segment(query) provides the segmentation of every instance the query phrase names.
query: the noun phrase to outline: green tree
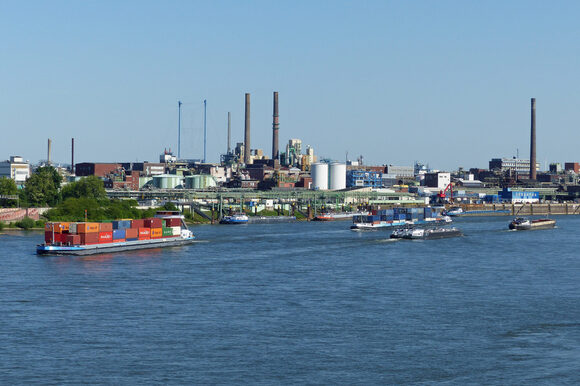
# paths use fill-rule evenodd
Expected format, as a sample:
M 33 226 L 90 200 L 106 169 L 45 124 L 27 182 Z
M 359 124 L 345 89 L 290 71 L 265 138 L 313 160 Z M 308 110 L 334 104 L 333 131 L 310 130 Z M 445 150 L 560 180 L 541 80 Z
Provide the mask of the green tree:
M 35 221 L 29 217 L 25 217 L 25 218 L 21 220 L 16 223 L 16 226 L 22 229 L 28 230 L 29 229 L 33 228 L 35 225 Z
M 95 176 L 89 176 L 83 178 L 78 181 L 67 184 L 62 189 L 62 196 L 63 200 L 70 198 L 86 198 L 95 199 L 99 201 L 105 200 L 107 197 L 103 181 L 99 178 Z
M 12 196 L 18 194 L 18 189 L 16 185 L 15 181 L 9 178 L 2 177 L 0 180 L 0 196 Z M 1 198 L 0 201 L 0 206 L 5 207 L 13 207 L 17 205 L 17 200 Z
M 44 167 L 39 167 L 29 178 L 26 183 L 23 193 L 23 197 L 28 205 L 33 206 L 45 206 L 43 205 L 54 206 L 60 201 L 60 193 L 59 191 L 62 178 L 58 173 L 56 169 L 51 166 L 46 166 Z

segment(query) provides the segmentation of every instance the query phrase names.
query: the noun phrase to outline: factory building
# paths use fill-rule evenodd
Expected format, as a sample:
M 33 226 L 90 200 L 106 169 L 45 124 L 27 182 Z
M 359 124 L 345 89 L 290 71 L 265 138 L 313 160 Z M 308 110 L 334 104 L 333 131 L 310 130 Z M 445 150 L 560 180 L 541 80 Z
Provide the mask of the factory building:
M 29 161 L 24 161 L 22 157 L 18 156 L 11 156 L 10 159 L 2 162 L 0 162 L 0 178 L 9 178 L 14 180 L 17 185 L 23 185 L 30 176 L 31 173 Z
M 529 175 L 530 171 L 530 161 L 527 159 L 518 159 L 520 158 L 493 158 L 489 163 L 489 170 L 495 170 L 499 171 L 503 173 L 508 172 L 515 174 L 524 175 Z M 536 171 L 540 171 L 540 165 L 536 161 Z
M 580 164 L 576 162 L 566 162 L 565 165 L 565 171 L 568 172 L 572 172 L 576 174 L 579 174 L 580 172 Z
M 121 164 L 115 163 L 77 163 L 75 166 L 76 176 L 79 177 L 91 176 L 95 176 L 103 178 L 109 174 L 114 172 L 122 168 Z
M 373 170 L 358 170 L 354 169 L 352 170 L 348 170 L 346 174 L 346 187 L 367 187 L 378 188 L 382 187 L 383 183 L 383 173 L 379 171 Z
M 415 175 L 415 171 L 414 167 L 410 166 L 401 166 L 389 165 L 385 167 L 385 173 L 395 177 L 396 178 L 413 178 Z
M 509 188 L 504 188 L 503 190 L 498 192 L 499 199 L 501 202 L 512 203 L 535 203 L 539 202 L 539 191 L 516 191 Z
M 451 182 L 451 174 L 447 172 L 437 172 L 433 173 L 425 173 L 424 185 L 428 187 L 436 188 L 440 190 L 444 190 Z
M 558 174 L 562 172 L 563 171 L 562 167 L 560 163 L 551 163 L 549 166 L 549 172 L 553 174 Z

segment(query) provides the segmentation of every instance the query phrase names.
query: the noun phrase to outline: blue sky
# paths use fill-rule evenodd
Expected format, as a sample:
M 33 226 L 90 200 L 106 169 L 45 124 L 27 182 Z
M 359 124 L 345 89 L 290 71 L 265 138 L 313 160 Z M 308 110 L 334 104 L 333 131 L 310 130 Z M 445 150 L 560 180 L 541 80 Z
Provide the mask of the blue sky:
M 243 141 L 244 93 L 251 93 L 252 123 L 252 147 L 271 153 L 272 91 L 280 92 L 280 148 L 291 138 L 300 138 L 320 156 L 340 160 L 363 155 L 367 164 L 411 165 L 415 159 L 447 171 L 460 167 L 486 167 L 492 157 L 529 156 L 530 97 L 537 98 L 538 162 L 579 161 L 580 39 L 579 2 L 513 1 L 50 1 L 9 2 L 0 0 L 0 158 L 18 155 L 35 162 L 46 157 L 46 138 L 53 138 L 53 160 L 70 163 L 70 138 L 75 137 L 76 161 L 156 161 L 164 148 L 177 149 L 177 101 L 182 100 L 182 157 L 203 158 L 203 99 L 208 101 L 208 161 L 217 161 L 226 148 L 227 112 L 232 112 L 232 143 Z

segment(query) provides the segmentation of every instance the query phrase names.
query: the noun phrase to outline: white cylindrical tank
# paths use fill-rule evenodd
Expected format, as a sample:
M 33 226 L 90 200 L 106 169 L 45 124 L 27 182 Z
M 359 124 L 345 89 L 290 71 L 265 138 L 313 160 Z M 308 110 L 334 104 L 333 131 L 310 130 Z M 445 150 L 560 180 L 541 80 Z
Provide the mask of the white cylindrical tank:
M 329 188 L 331 190 L 340 190 L 346 188 L 346 164 L 336 163 L 332 163 L 330 166 L 330 172 L 329 181 L 330 179 Z
M 311 165 L 312 187 L 315 190 L 328 190 L 328 164 L 324 163 L 315 163 Z
M 183 183 L 181 177 L 174 175 L 164 174 L 162 175 L 157 175 L 153 177 L 154 186 L 161 189 L 173 189 Z

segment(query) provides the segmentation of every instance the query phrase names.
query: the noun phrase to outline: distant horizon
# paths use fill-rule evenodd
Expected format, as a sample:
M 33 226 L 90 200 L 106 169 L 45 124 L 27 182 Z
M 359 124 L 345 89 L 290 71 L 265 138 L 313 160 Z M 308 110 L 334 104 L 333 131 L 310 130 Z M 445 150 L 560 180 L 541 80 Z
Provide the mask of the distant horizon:
M 580 120 L 576 110 L 580 104 L 579 51 L 573 49 L 580 35 L 575 15 L 580 14 L 580 2 L 560 1 L 557 7 L 538 1 L 468 3 L 457 1 L 434 2 L 334 1 L 276 3 L 258 0 L 247 4 L 234 1 L 201 2 L 177 1 L 168 4 L 149 1 L 78 3 L 55 0 L 50 2 L 0 4 L 0 32 L 3 36 L 2 89 L 0 96 L 0 125 L 4 139 L 0 145 L 2 159 L 16 154 L 35 163 L 46 157 L 46 140 L 52 138 L 54 162 L 70 162 L 70 138 L 74 137 L 78 162 L 115 162 L 106 160 L 156 160 L 165 147 L 177 152 L 178 101 L 182 101 L 182 158 L 203 158 L 203 100 L 207 100 L 207 162 L 219 162 L 219 155 L 226 152 L 227 112 L 232 114 L 232 144 L 243 141 L 245 92 L 251 94 L 251 147 L 271 156 L 273 91 L 279 92 L 280 123 L 279 140 L 281 151 L 291 137 L 313 147 L 317 157 L 341 161 L 362 155 L 367 165 L 412 165 L 415 160 L 440 170 L 487 168 L 490 159 L 516 156 L 529 160 L 530 98 L 537 99 L 537 158 L 543 170 L 550 163 L 577 162 Z

